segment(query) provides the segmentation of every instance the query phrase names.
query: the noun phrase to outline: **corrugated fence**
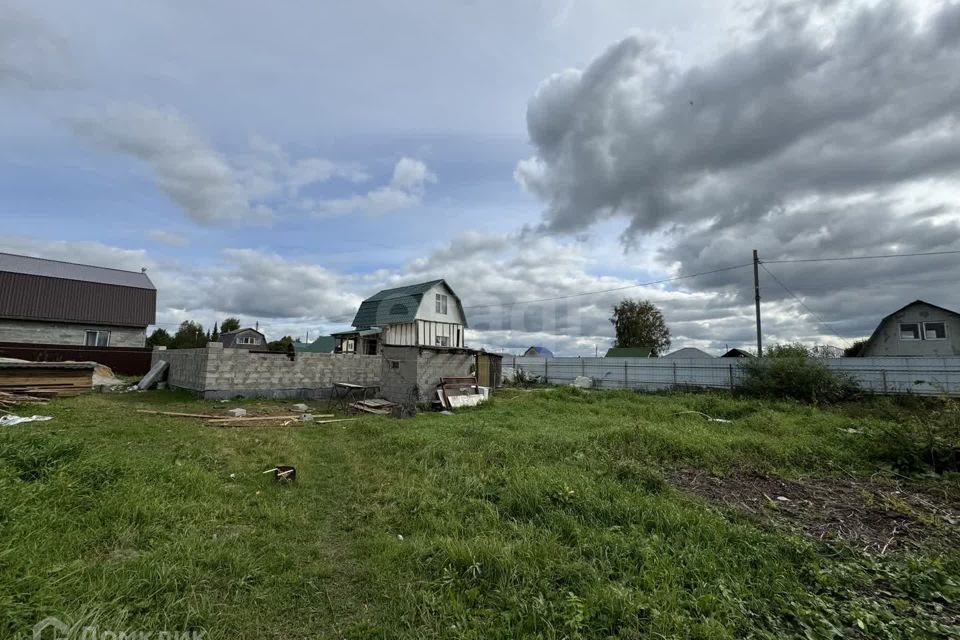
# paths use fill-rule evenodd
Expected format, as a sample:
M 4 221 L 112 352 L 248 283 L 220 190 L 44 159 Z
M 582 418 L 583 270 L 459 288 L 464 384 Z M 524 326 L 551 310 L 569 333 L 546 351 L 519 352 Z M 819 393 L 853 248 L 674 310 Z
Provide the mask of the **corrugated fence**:
M 152 349 L 133 347 L 96 347 L 44 344 L 0 342 L 0 357 L 5 357 L 36 361 L 58 362 L 69 361 L 92 361 L 109 366 L 114 372 L 131 375 L 144 375 L 150 368 L 151 355 Z
M 574 357 L 546 358 L 505 356 L 503 360 L 504 378 L 509 376 L 508 367 L 541 377 L 549 384 L 569 384 L 578 376 L 590 377 L 597 388 L 657 390 L 688 387 L 732 389 L 738 385 L 742 377 L 741 358 L 668 359 L 648 358 L 578 358 Z M 960 395 L 960 357 L 948 358 L 837 358 L 820 360 L 829 368 L 843 371 L 850 374 L 864 390 L 883 394 Z

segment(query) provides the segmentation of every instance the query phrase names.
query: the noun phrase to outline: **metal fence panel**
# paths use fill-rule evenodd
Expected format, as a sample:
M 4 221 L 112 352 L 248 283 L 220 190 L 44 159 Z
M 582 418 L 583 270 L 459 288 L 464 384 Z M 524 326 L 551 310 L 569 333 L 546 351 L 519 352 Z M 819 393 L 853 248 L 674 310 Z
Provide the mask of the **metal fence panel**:
M 520 370 L 539 377 L 549 384 L 570 384 L 578 375 L 591 378 L 597 388 L 657 390 L 688 387 L 730 389 L 738 385 L 742 379 L 741 360 L 732 358 L 695 359 L 621 358 L 582 358 L 570 357 L 550 358 L 505 356 L 502 366 Z M 864 390 L 883 394 L 960 395 L 960 357 L 944 358 L 844 358 L 824 359 L 820 361 L 828 368 L 849 373 Z

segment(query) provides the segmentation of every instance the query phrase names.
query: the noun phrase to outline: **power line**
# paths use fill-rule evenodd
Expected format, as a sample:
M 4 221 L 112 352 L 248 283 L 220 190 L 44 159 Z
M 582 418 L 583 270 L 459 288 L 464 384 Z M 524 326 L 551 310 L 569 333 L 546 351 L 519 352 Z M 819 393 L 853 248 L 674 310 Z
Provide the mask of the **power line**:
M 827 262 L 895 258 L 933 256 L 960 254 L 960 250 L 947 250 L 943 251 L 895 254 L 885 254 L 861 256 L 839 257 L 815 258 L 807 258 L 768 260 L 760 261 L 768 264 L 787 263 L 804 263 Z
M 849 345 L 850 343 L 848 339 L 840 335 L 830 324 L 825 321 L 815 312 L 806 305 L 800 297 L 796 294 L 781 281 L 765 266 L 763 262 L 760 262 L 760 267 L 782 288 L 791 296 L 809 313 L 818 320 L 821 325 L 825 327 L 838 338 Z
M 639 283 L 613 288 L 538 299 L 525 300 L 503 303 L 496 303 L 484 305 L 465 306 L 464 309 L 477 309 L 497 307 L 502 307 L 560 300 L 619 291 L 634 288 L 649 286 L 716 273 L 724 272 L 751 266 L 752 262 L 717 269 L 667 278 L 643 283 Z

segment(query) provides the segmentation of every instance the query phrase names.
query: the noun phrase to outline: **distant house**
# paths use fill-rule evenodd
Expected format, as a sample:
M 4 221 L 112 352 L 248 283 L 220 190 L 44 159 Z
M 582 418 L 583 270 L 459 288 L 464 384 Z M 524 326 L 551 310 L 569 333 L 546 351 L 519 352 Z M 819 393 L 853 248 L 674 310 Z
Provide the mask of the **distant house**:
M 646 358 L 651 356 L 652 351 L 652 347 L 613 347 L 608 350 L 605 356 L 607 358 Z
M 665 355 L 661 358 L 668 359 L 693 359 L 714 358 L 715 356 L 697 348 L 688 347 L 686 348 L 682 348 Z
M 255 329 L 247 327 L 232 331 L 221 333 L 219 337 L 219 341 L 224 344 L 224 348 L 238 348 L 252 350 L 265 350 L 267 347 L 267 342 L 264 334 Z
M 107 347 L 145 347 L 146 327 L 156 322 L 156 289 L 144 270 L 136 272 L 4 253 L 0 253 L 0 342 Z
M 337 341 L 333 336 L 320 336 L 312 342 L 308 343 L 295 342 L 293 346 L 296 352 L 327 353 L 332 353 L 336 347 Z
M 523 353 L 523 357 L 532 357 L 553 358 L 554 354 L 548 349 L 544 347 L 540 346 L 531 346 Z
M 960 355 L 960 314 L 948 309 L 931 304 L 921 300 L 916 300 L 883 318 L 861 351 L 863 357 L 902 356 L 917 356 L 944 357 Z
M 750 358 L 754 357 L 752 353 L 738 348 L 732 348 L 722 355 L 721 358 Z
M 444 280 L 440 279 L 381 291 L 362 302 L 353 321 L 354 330 L 332 334 L 336 341 L 335 353 L 379 354 L 382 346 L 422 346 L 448 348 L 463 348 L 465 343 L 464 330 L 468 327 L 461 300 Z

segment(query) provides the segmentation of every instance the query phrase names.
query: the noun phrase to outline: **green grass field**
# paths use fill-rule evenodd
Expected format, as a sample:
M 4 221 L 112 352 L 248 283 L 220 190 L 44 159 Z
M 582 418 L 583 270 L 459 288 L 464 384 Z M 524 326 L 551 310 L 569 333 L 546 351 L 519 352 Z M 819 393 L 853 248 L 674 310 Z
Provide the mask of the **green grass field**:
M 559 390 L 504 391 L 486 405 L 451 416 L 429 413 L 404 421 L 382 418 L 291 428 L 214 428 L 197 419 L 137 414 L 136 408 L 221 413 L 228 405 L 281 411 L 287 403 L 204 403 L 176 393 L 94 394 L 23 408 L 18 413 L 45 413 L 54 420 L 0 428 L 0 637 L 31 637 L 31 626 L 49 614 L 69 622 L 77 638 L 86 626 L 102 630 L 202 631 L 205 638 L 925 638 L 960 637 L 960 555 L 957 532 L 960 484 L 957 473 L 900 475 L 891 470 L 890 432 L 955 414 L 919 403 L 907 406 L 881 399 L 829 410 L 709 394 L 650 395 Z M 280 462 L 297 466 L 297 482 L 282 486 L 260 472 Z M 686 411 L 698 411 L 733 421 L 720 424 Z

